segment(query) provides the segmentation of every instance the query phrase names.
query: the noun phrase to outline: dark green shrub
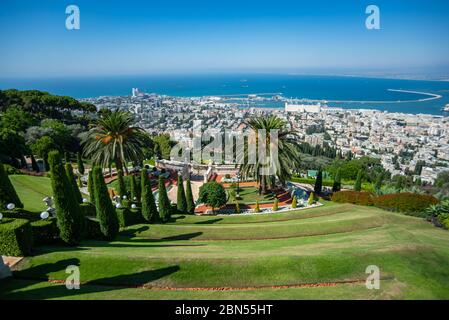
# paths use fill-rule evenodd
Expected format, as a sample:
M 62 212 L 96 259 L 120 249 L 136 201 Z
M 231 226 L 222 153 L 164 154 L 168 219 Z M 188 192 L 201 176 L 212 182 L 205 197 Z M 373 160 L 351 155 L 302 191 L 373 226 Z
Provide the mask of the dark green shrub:
M 108 193 L 107 187 L 104 180 L 101 167 L 95 167 L 93 170 L 93 177 L 95 198 L 96 216 L 100 223 L 101 232 L 107 240 L 111 240 L 115 239 L 119 231 L 119 225 L 116 212 Z
M 82 175 L 84 175 L 85 170 L 81 155 L 82 154 L 78 152 L 77 155 L 77 160 L 78 172 Z
M 46 245 L 55 243 L 59 237 L 59 231 L 57 227 L 57 221 L 53 218 L 54 219 L 40 220 L 31 222 L 31 226 L 33 237 L 33 241 L 34 245 Z
M 341 192 L 337 192 L 333 193 L 332 197 L 332 201 L 340 203 L 349 203 L 357 205 L 367 206 L 371 206 L 374 204 L 373 199 L 374 199 L 374 195 L 372 193 L 368 192 L 346 191 L 339 191 Z
M 332 187 L 332 192 L 337 192 L 341 191 L 341 169 L 338 169 L 334 178 L 334 181 Z
M 159 217 L 162 222 L 167 222 L 169 221 L 171 217 L 172 209 L 169 198 L 168 197 L 165 185 L 165 179 L 161 176 L 159 177 L 158 190 L 158 201 L 159 213 Z
M 439 202 L 436 198 L 430 195 L 424 195 L 413 193 L 396 193 L 392 194 L 384 195 L 374 198 L 374 205 L 382 209 L 391 211 L 404 213 L 410 215 L 421 217 L 425 217 L 424 210 L 433 205 Z
M 123 196 L 127 196 L 127 190 L 123 175 L 123 172 L 120 168 L 117 173 L 117 178 L 118 182 L 117 187 L 117 192 L 121 199 L 123 199 Z
M 148 177 L 146 169 L 143 169 L 141 173 L 141 188 L 142 192 L 141 197 L 141 213 L 144 219 L 148 222 L 153 223 L 159 221 L 159 214 L 156 206 L 154 197 Z
M 360 192 L 362 189 L 362 174 L 363 174 L 362 170 L 359 170 L 357 174 L 356 183 L 355 181 L 354 187 L 354 191 Z
M 89 202 L 84 203 L 80 204 L 80 207 L 83 213 L 83 217 L 91 217 L 95 218 L 96 216 L 96 210 L 95 205 Z
M 85 236 L 87 239 L 98 240 L 105 240 L 105 238 L 101 230 L 100 223 L 98 219 L 90 217 L 86 217 L 85 220 L 85 226 L 86 230 L 85 232 Z
M 63 165 L 60 154 L 56 151 L 51 151 L 48 156 L 48 160 L 51 172 L 51 183 L 55 205 L 57 218 L 58 227 L 60 231 L 60 237 L 66 244 L 73 245 L 79 244 L 82 235 L 83 229 L 82 213 L 78 202 L 76 198 L 72 183 L 69 179 Z
M 121 209 L 116 209 L 120 227 L 123 228 L 129 226 L 131 226 L 137 224 L 145 223 L 145 221 L 142 216 L 141 210 L 137 208 L 135 209 L 123 208 L 119 208 Z
M 15 206 L 19 208 L 23 208 L 23 205 L 18 196 L 9 178 L 4 169 L 4 165 L 0 162 L 0 210 L 5 209 L 8 204 L 11 203 L 15 204 Z
M 198 201 L 212 207 L 213 212 L 215 208 L 219 208 L 226 204 L 227 200 L 227 193 L 222 185 L 214 181 L 203 184 L 200 188 Z
M 11 256 L 28 256 L 32 254 L 33 242 L 33 236 L 31 226 L 29 221 L 24 219 L 16 219 L 4 218 L 0 223 L 0 255 Z
M 78 202 L 78 203 L 82 203 L 82 196 L 78 186 L 77 181 L 73 173 L 73 168 L 71 164 L 70 163 L 66 163 L 65 168 L 68 180 L 69 180 L 72 186 L 75 197 Z
M 16 208 L 12 210 L 0 211 L 2 213 L 3 217 L 19 219 L 26 219 L 32 221 L 36 221 L 41 219 L 40 216 L 40 212 L 31 212 L 21 208 Z
M 194 214 L 195 210 L 195 202 L 194 202 L 192 190 L 191 185 L 190 178 L 187 178 L 186 181 L 186 196 L 187 208 L 187 212 L 190 214 Z
M 320 170 L 317 175 L 317 176 L 314 187 L 314 193 L 318 195 L 321 194 L 323 185 L 323 180 L 322 171 Z
M 178 175 L 177 188 L 177 209 L 178 213 L 183 214 L 185 214 L 187 211 L 187 202 L 185 193 L 184 189 L 183 180 L 181 175 Z
M 141 185 L 135 175 L 131 175 L 130 179 L 130 190 L 131 200 L 134 201 L 140 202 L 141 200 Z
M 18 169 L 15 167 L 8 164 L 4 164 L 4 169 L 7 175 L 11 175 L 22 174 L 22 172 Z
M 94 194 L 94 188 L 93 179 L 92 170 L 90 170 L 88 176 L 88 191 L 91 203 L 95 203 Z

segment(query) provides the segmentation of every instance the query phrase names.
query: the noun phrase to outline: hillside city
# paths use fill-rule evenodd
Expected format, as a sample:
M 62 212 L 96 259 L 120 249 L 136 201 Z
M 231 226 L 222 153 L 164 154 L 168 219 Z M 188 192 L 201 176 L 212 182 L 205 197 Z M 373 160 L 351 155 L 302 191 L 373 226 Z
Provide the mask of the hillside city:
M 80 100 L 94 104 L 98 109 L 125 110 L 134 114 L 138 125 L 151 134 L 169 133 L 173 141 L 182 141 L 190 146 L 194 120 L 201 120 L 203 130 L 210 130 L 240 132 L 246 129 L 246 122 L 252 117 L 273 114 L 288 122 L 291 129 L 296 131 L 301 142 L 306 142 L 313 146 L 320 145 L 335 148 L 343 154 L 350 152 L 356 157 L 367 156 L 381 159 L 381 165 L 394 176 L 402 175 L 406 172 L 414 172 L 414 179 L 433 184 L 439 173 L 449 169 L 449 117 L 445 117 L 425 114 L 414 114 L 393 113 L 370 109 L 347 109 L 301 105 L 295 109 L 286 105 L 286 109 L 258 108 L 252 105 L 247 107 L 223 97 L 175 97 L 143 93 L 133 87 L 131 96 L 104 96 Z M 256 101 L 263 98 L 251 95 L 241 101 Z M 280 99 L 276 96 L 272 99 Z

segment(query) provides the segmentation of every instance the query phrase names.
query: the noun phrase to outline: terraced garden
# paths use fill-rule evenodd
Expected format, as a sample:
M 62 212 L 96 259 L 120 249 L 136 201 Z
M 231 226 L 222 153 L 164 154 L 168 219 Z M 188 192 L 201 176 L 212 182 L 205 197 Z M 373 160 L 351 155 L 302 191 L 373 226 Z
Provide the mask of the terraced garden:
M 286 213 L 246 216 L 175 216 L 171 223 L 164 225 L 136 225 L 123 230 L 118 240 L 113 242 L 87 241 L 74 248 L 59 246 L 39 247 L 35 256 L 23 260 L 15 272 L 15 279 L 0 283 L 0 299 L 260 299 L 449 299 L 449 232 L 434 227 L 421 219 L 396 214 L 373 208 L 327 203 L 322 207 Z M 64 283 L 67 276 L 64 269 L 69 265 L 80 265 L 81 290 L 66 290 Z M 379 290 L 368 290 L 365 285 L 366 275 L 365 270 L 368 265 L 377 265 L 381 271 L 381 285 Z

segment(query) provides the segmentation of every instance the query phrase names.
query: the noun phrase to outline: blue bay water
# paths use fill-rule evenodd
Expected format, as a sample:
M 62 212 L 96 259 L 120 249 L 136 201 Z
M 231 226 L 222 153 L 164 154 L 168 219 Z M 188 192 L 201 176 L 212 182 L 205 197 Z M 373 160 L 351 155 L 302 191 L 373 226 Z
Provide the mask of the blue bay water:
M 289 98 L 326 100 L 363 101 L 381 101 L 416 100 L 428 97 L 418 94 L 388 91 L 392 89 L 423 92 L 441 95 L 441 99 L 422 102 L 396 103 L 329 103 L 330 107 L 357 108 L 366 108 L 384 110 L 391 112 L 442 114 L 441 108 L 449 102 L 449 82 L 370 78 L 335 76 L 316 76 L 265 74 L 221 74 L 209 75 L 160 75 L 142 76 L 67 78 L 39 79 L 0 79 L 0 89 L 35 89 L 47 91 L 54 94 L 71 96 L 77 98 L 82 98 L 112 95 L 130 95 L 132 87 L 138 87 L 142 92 L 162 94 L 173 96 L 191 96 L 278 93 Z

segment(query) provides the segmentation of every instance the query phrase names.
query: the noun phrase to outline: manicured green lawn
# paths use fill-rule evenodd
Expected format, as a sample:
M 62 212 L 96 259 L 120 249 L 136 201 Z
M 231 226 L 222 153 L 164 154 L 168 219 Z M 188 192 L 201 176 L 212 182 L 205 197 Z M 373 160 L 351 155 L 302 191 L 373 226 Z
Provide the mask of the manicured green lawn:
M 169 225 L 136 225 L 122 231 L 120 238 L 113 242 L 85 241 L 78 247 L 50 246 L 38 248 L 36 255 L 25 259 L 15 273 L 15 279 L 0 282 L 0 299 L 415 299 L 449 299 L 449 231 L 438 229 L 421 219 L 386 212 L 379 209 L 347 205 L 333 204 L 318 208 L 282 214 L 228 217 L 207 217 L 179 216 Z M 66 290 L 63 284 L 50 283 L 46 280 L 64 280 L 67 276 L 64 269 L 69 265 L 79 265 L 82 285 L 80 290 Z M 369 290 L 363 285 L 367 275 L 364 270 L 370 265 L 377 265 L 381 271 L 381 290 Z M 335 286 L 325 286 L 300 288 L 296 286 L 307 284 L 322 284 L 335 281 Z M 348 281 L 360 281 L 352 284 L 338 283 Z
M 15 189 L 24 205 L 25 209 L 32 211 L 41 211 L 47 208 L 46 207 L 42 200 L 46 197 L 52 195 L 51 183 L 49 178 L 45 177 L 37 177 L 25 175 L 11 175 L 9 177 Z
M 257 188 L 253 187 L 246 187 L 242 188 L 241 186 L 239 194 L 240 196 L 239 203 L 244 204 L 255 204 L 258 200 L 260 204 L 265 203 L 269 203 L 273 202 L 274 198 L 274 194 L 259 195 L 258 190 Z M 227 203 L 233 204 L 235 200 L 230 197 L 230 198 Z

